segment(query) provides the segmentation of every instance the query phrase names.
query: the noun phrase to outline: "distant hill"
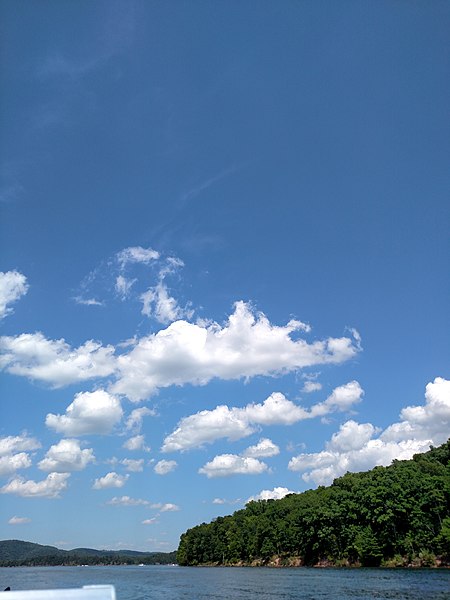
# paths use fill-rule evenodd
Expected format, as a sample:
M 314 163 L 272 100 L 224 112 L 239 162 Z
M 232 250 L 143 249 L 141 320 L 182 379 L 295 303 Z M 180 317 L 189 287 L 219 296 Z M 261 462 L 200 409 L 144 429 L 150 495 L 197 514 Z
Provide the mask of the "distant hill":
M 116 551 L 85 548 L 77 548 L 70 550 L 63 550 L 52 546 L 42 545 L 30 542 L 18 540 L 2 540 L 0 544 L 0 566 L 37 566 L 42 565 L 117 564 L 172 564 L 176 562 L 176 552 L 165 553 L 159 552 L 152 552 L 148 553 L 129 550 L 120 550 Z
M 181 536 L 177 557 L 179 565 L 265 565 L 284 566 L 311 565 L 334 566 L 442 566 L 450 564 L 450 440 L 445 444 L 404 462 L 396 460 L 388 467 L 379 466 L 367 472 L 349 473 L 335 480 L 331 486 L 310 490 L 300 494 L 291 494 L 280 500 L 252 501 L 231 516 L 219 517 L 209 524 L 204 523 L 189 530 Z
M 0 562 L 13 561 L 20 561 L 26 559 L 32 559 L 43 556 L 52 555 L 56 555 L 64 552 L 53 546 L 41 545 L 30 542 L 15 540 L 5 540 L 0 542 Z

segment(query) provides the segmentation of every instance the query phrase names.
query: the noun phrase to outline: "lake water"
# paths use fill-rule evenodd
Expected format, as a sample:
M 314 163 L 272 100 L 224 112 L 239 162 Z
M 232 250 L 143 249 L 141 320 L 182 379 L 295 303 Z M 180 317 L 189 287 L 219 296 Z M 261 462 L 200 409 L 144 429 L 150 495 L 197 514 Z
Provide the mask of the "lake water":
M 450 570 L 335 569 L 300 568 L 284 569 L 256 568 L 186 568 L 174 566 L 126 566 L 110 567 L 48 567 L 0 568 L 0 581 L 1 591 L 8 585 L 13 590 L 33 589 L 74 588 L 90 584 L 113 584 L 116 588 L 117 600 L 271 600 L 329 600 L 450 600 Z

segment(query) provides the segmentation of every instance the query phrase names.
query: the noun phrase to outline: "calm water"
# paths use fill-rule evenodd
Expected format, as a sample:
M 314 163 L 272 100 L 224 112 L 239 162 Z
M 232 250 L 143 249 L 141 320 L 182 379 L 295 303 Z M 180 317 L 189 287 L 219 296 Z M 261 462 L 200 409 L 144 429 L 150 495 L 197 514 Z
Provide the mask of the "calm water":
M 212 600 L 216 599 L 243 600 L 318 600 L 325 599 L 348 600 L 414 600 L 450 600 L 450 570 L 425 570 L 325 569 L 213 568 L 187 568 L 164 566 L 128 567 L 56 567 L 0 568 L 0 580 L 1 590 L 10 585 L 12 590 L 80 587 L 84 585 L 106 583 L 115 585 L 118 600 Z

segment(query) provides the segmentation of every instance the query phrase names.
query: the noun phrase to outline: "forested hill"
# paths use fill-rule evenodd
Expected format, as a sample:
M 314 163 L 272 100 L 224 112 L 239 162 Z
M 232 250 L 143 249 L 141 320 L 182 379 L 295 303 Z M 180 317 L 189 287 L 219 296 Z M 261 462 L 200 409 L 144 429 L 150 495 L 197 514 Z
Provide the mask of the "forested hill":
M 28 566 L 51 565 L 76 565 L 87 564 L 91 565 L 102 564 L 170 564 L 176 562 L 176 552 L 167 553 L 155 552 L 148 553 L 125 550 L 113 551 L 84 548 L 78 548 L 71 550 L 62 550 L 52 546 L 47 546 L 19 540 L 5 540 L 0 542 L 0 566 Z
M 230 516 L 217 518 L 209 524 L 204 523 L 189 530 L 181 536 L 177 557 L 179 565 L 217 564 L 300 565 L 425 566 L 448 565 L 450 556 L 450 441 L 423 454 L 418 454 L 408 461 L 395 461 L 389 467 L 376 467 L 369 472 L 349 473 L 334 481 L 332 485 L 298 494 L 291 494 L 280 500 L 252 501 L 246 507 Z

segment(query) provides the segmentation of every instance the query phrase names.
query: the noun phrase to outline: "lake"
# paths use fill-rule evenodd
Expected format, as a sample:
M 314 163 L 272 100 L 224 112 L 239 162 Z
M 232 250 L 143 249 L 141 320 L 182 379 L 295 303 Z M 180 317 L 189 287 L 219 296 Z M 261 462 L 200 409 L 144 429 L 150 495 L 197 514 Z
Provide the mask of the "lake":
M 204 568 L 168 566 L 109 566 L 105 567 L 42 567 L 0 568 L 0 580 L 1 590 L 8 586 L 13 590 L 33 589 L 74 588 L 90 584 L 112 584 L 116 586 L 117 600 L 268 600 L 320 600 L 324 599 L 343 600 L 450 600 L 450 570 L 339 569 L 296 568 L 288 569 L 254 568 Z

